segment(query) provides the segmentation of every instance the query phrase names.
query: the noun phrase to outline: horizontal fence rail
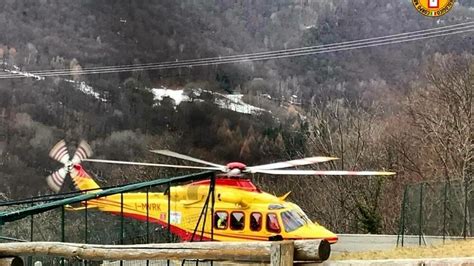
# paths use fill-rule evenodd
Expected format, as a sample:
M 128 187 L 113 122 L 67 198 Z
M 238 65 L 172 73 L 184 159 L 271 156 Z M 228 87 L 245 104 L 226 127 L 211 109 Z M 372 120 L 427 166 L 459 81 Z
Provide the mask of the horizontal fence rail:
M 101 245 L 54 242 L 29 242 L 0 244 L 0 262 L 2 257 L 10 259 L 16 257 L 38 255 L 96 261 L 111 260 L 182 260 L 189 259 L 225 261 L 269 262 L 273 265 L 292 265 L 294 261 L 323 261 L 328 259 L 331 251 L 331 245 L 326 240 L 298 240 L 294 241 L 283 241 L 271 242 L 267 241 L 257 242 L 198 242 L 131 245 Z

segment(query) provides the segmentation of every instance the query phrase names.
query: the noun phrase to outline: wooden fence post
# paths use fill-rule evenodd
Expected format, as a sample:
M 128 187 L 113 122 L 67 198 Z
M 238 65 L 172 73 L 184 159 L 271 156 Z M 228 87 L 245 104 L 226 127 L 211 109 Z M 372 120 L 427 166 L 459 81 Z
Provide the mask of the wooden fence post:
M 273 266 L 291 266 L 293 265 L 294 257 L 294 242 L 292 241 L 279 241 L 271 244 L 271 252 L 270 265 Z

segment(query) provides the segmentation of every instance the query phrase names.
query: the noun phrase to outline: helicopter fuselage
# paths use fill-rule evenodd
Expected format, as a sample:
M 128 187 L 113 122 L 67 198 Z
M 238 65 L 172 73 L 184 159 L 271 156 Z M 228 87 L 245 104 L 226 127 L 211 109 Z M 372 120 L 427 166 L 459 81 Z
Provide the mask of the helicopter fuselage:
M 338 239 L 336 235 L 322 226 L 310 220 L 298 205 L 285 201 L 285 197 L 278 197 L 259 190 L 249 179 L 241 178 L 217 177 L 214 194 L 214 212 L 211 214 L 211 199 L 208 200 L 208 211 L 201 214 L 208 198 L 210 181 L 206 180 L 180 186 L 172 186 L 169 191 L 161 193 L 156 192 L 142 193 L 125 193 L 92 200 L 87 204 L 92 205 L 102 211 L 131 218 L 159 224 L 166 228 L 169 222 L 171 232 L 185 241 L 196 240 L 239 241 L 262 241 L 276 239 L 292 240 L 303 239 L 324 239 L 331 243 L 336 243 Z M 168 211 L 168 201 L 171 205 Z M 195 226 L 200 220 L 200 226 Z M 197 229 L 196 233 L 192 234 Z

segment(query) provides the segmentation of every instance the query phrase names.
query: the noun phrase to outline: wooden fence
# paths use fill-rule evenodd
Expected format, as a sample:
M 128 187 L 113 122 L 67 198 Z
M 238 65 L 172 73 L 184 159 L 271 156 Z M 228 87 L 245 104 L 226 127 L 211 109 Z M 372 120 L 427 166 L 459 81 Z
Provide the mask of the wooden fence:
M 263 262 L 272 265 L 293 265 L 293 261 L 307 261 L 320 262 L 328 259 L 331 251 L 330 243 L 323 240 L 296 240 L 298 241 L 252 242 L 195 242 L 160 244 L 132 245 L 102 245 L 55 242 L 29 242 L 0 244 L 0 266 L 6 265 L 10 266 L 23 265 L 20 256 L 50 256 L 83 260 L 101 261 L 108 260 L 181 260 L 189 259 L 196 260 L 230 261 Z

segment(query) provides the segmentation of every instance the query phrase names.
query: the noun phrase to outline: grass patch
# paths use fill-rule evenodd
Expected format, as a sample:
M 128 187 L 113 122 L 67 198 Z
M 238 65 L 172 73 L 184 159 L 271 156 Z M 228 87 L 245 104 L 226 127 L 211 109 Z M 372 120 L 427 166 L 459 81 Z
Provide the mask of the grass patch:
M 456 241 L 450 241 L 443 244 L 431 246 L 397 248 L 393 250 L 382 251 L 362 252 L 344 253 L 331 256 L 331 260 L 368 260 L 387 259 L 432 258 L 466 257 L 474 257 L 474 240 L 458 240 Z

